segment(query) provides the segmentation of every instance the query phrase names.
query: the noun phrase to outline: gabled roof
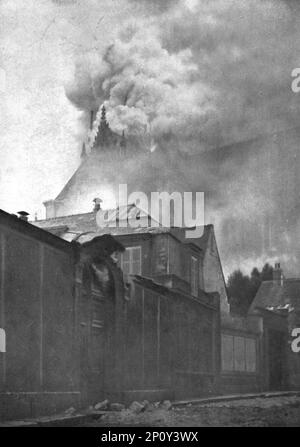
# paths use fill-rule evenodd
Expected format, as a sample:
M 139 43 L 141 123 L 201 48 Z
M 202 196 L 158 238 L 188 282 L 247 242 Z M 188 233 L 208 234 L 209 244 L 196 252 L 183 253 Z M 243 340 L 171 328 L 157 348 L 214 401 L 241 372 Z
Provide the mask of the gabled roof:
M 34 224 L 40 227 L 46 227 L 50 228 L 66 226 L 74 228 L 78 225 L 81 229 L 83 225 L 92 225 L 93 228 L 96 224 L 96 216 L 97 212 L 93 211 L 88 213 L 81 213 L 72 215 L 60 216 L 32 222 Z M 107 217 L 110 221 L 117 220 L 135 219 L 138 213 L 142 217 L 152 217 L 141 208 L 136 206 L 135 204 L 129 204 L 126 206 L 121 206 L 116 208 L 110 209 L 102 209 L 103 213 L 107 214 Z
M 284 279 L 281 286 L 277 281 L 264 281 L 261 285 L 254 299 L 250 308 L 250 312 L 260 308 L 270 310 L 275 312 L 290 311 L 295 309 L 299 311 L 300 309 L 300 278 L 290 279 Z
M 32 222 L 32 224 L 59 236 L 66 240 L 71 240 L 80 235 L 80 242 L 85 242 L 92 239 L 96 236 L 100 236 L 106 234 L 110 234 L 114 236 L 136 234 L 151 234 L 166 233 L 170 231 L 170 229 L 159 226 L 151 227 L 152 226 L 134 228 L 128 224 L 126 227 L 120 227 L 115 225 L 107 226 L 101 228 L 98 226 L 96 218 L 98 214 L 94 212 L 71 215 L 42 220 Z M 138 213 L 142 217 L 151 219 L 151 216 L 134 204 L 131 204 L 127 206 L 122 206 L 115 209 L 111 209 L 103 210 L 103 212 L 108 213 L 109 221 L 114 222 L 135 220 Z
M 108 234 L 116 236 L 139 234 L 156 234 L 169 233 L 174 237 L 187 243 L 195 244 L 195 240 L 191 239 L 185 239 L 183 235 L 184 231 L 189 228 L 165 227 L 161 226 L 133 227 L 127 224 L 127 227 L 111 226 L 99 227 L 96 220 L 96 212 L 92 212 L 58 217 L 42 220 L 32 222 L 32 224 L 58 235 L 64 239 L 69 241 L 81 235 L 80 242 L 85 242 L 97 236 Z M 103 210 L 108 213 L 111 220 L 121 221 L 135 219 L 137 213 L 141 213 L 141 217 L 148 217 L 150 222 L 151 216 L 143 210 L 134 204 L 113 209 Z M 205 225 L 202 237 L 198 238 L 196 244 L 204 253 L 208 247 L 210 234 L 213 229 L 213 225 Z

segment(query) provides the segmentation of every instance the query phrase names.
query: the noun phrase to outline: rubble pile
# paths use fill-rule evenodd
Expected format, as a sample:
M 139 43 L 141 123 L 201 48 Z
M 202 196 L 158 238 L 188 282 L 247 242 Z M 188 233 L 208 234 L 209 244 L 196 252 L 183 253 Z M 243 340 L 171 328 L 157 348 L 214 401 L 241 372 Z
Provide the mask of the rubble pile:
M 154 424 L 167 422 L 168 418 L 167 414 L 172 409 L 172 405 L 170 401 L 166 400 L 159 402 L 150 402 L 146 400 L 142 401 L 134 401 L 126 407 L 122 404 L 118 403 L 110 403 L 107 401 L 97 403 L 94 407 L 95 417 L 97 416 L 97 413 L 100 409 L 99 420 L 102 424 L 114 426 L 118 425 L 127 426 L 138 423 L 138 424 L 142 425 L 150 420 Z

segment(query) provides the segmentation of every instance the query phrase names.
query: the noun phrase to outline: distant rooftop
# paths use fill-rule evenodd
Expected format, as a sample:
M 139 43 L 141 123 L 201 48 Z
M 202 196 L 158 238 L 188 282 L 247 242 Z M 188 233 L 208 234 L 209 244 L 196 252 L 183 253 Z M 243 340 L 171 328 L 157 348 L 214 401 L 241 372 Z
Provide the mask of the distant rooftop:
M 250 312 L 258 308 L 261 308 L 277 312 L 297 310 L 300 311 L 300 278 L 292 278 L 288 279 L 283 279 L 282 285 L 273 280 L 265 281 L 262 283 L 251 305 Z

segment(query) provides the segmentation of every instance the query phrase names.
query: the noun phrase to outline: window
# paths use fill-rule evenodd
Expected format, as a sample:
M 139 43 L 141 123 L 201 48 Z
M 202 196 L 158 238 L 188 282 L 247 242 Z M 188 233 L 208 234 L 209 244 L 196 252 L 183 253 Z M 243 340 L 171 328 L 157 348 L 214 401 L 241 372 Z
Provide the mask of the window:
M 125 274 L 140 275 L 141 273 L 141 247 L 127 247 L 124 253 L 122 253 L 121 260 L 121 267 L 124 273 Z
M 0 328 L 0 352 L 5 353 L 6 351 L 6 337 L 5 330 Z
M 222 371 L 250 372 L 255 373 L 257 368 L 256 363 L 256 340 L 253 338 L 238 336 L 226 335 L 222 334 Z
M 192 256 L 191 259 L 191 293 L 193 296 L 197 296 L 198 294 L 198 259 Z

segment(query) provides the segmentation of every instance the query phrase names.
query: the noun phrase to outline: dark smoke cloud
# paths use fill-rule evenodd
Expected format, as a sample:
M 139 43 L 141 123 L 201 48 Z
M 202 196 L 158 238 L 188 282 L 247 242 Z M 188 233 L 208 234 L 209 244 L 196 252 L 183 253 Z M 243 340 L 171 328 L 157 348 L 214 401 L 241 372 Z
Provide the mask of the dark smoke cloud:
M 291 69 L 299 63 L 298 44 L 300 40 L 299 25 L 299 16 L 293 16 L 283 3 L 266 1 L 262 2 L 228 1 L 213 0 L 208 2 L 201 2 L 201 6 L 194 11 L 186 11 L 181 15 L 174 15 L 170 21 L 166 23 L 161 34 L 163 45 L 171 52 L 177 52 L 186 48 L 191 49 L 202 81 L 209 85 L 217 94 L 216 108 L 219 112 L 220 126 L 218 130 L 225 140 L 234 141 L 251 137 L 255 135 L 297 123 L 295 112 L 299 107 L 299 102 L 290 89 L 291 77 Z M 211 124 L 216 125 L 216 120 Z
M 84 56 L 77 64 L 75 86 L 68 90 L 69 97 L 78 106 L 84 108 L 94 108 L 105 100 L 111 109 L 112 125 L 118 130 L 130 126 L 129 131 L 138 131 L 149 125 L 156 138 L 169 134 L 184 138 L 192 152 L 201 148 L 248 138 L 258 134 L 297 124 L 298 100 L 290 89 L 292 68 L 298 64 L 297 44 L 300 40 L 299 22 L 282 3 L 233 0 L 212 0 L 200 3 L 191 10 L 182 4 L 172 8 L 168 13 L 156 18 L 141 18 L 123 28 L 118 38 L 101 57 Z
M 124 24 L 117 39 L 100 54 L 94 52 L 80 56 L 76 66 L 74 83 L 67 88 L 67 96 L 79 108 L 86 111 L 98 108 L 103 102 L 107 105 L 109 122 L 115 131 L 140 136 L 151 133 L 159 154 L 171 165 L 174 173 L 180 175 L 182 189 L 207 191 L 209 197 L 208 216 L 217 224 L 223 256 L 228 266 L 262 261 L 263 257 L 289 256 L 291 235 L 296 235 L 297 217 L 293 217 L 287 236 L 282 237 L 280 243 L 274 237 L 265 244 L 266 221 L 274 220 L 279 207 L 278 195 L 271 193 L 275 177 L 287 175 L 281 172 L 272 156 L 273 146 L 272 139 L 259 139 L 230 150 L 223 147 L 241 141 L 247 141 L 264 134 L 297 126 L 300 109 L 300 100 L 291 90 L 291 70 L 300 65 L 300 23 L 297 3 L 285 1 L 206 0 L 200 1 L 139 2 L 139 13 L 133 22 Z M 156 170 L 147 180 L 155 191 L 158 176 L 162 187 L 163 166 L 160 172 Z M 238 222 L 233 238 L 227 234 L 231 221 Z M 170 172 L 164 182 L 169 190 L 175 182 Z M 296 152 L 297 142 L 292 142 L 291 160 Z M 283 221 L 290 216 L 288 209 Z M 264 154 L 270 154 L 271 163 Z

